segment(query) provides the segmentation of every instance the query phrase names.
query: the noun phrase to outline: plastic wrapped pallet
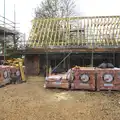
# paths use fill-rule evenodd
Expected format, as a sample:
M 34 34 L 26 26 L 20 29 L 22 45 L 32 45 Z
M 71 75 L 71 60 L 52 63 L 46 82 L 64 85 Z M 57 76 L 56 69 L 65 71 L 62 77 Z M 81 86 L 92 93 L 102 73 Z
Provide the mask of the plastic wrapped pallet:
M 67 78 L 67 74 L 58 74 L 56 75 L 51 75 L 47 77 L 46 76 L 44 87 L 47 88 L 58 88 L 69 89 L 69 82 Z
M 112 68 L 108 68 L 106 69 L 97 69 L 97 91 L 104 90 L 120 90 L 120 68 L 114 68 L 110 69 Z
M 9 70 L 9 67 L 7 66 L 1 65 L 0 68 L 0 86 L 5 85 L 9 83 L 10 83 L 11 78 L 10 80 Z
M 87 67 L 86 68 L 84 67 L 80 67 L 82 68 L 78 67 L 73 69 L 74 74 L 74 78 L 72 82 L 71 83 L 71 89 L 76 90 L 74 89 L 87 90 L 95 90 L 95 69 L 91 67 Z

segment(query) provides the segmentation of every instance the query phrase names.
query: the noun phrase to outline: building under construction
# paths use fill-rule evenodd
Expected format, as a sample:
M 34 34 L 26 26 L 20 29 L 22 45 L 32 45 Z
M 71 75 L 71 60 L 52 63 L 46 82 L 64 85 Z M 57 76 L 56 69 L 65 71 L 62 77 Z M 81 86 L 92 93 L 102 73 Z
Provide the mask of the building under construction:
M 25 63 L 26 61 L 26 69 L 28 74 L 33 75 L 38 75 L 38 74 L 43 72 L 45 66 L 51 67 L 53 70 L 54 66 L 60 70 L 66 70 L 76 65 L 83 66 L 93 66 L 95 67 L 102 63 L 105 59 L 106 60 L 111 63 L 116 67 L 120 67 L 120 16 L 95 16 L 93 17 L 81 17 L 61 18 L 39 19 L 34 19 L 32 25 L 33 25 L 30 33 L 29 38 L 25 43 L 24 41 L 24 49 L 21 49 L 17 51 L 21 54 L 25 54 L 26 56 Z

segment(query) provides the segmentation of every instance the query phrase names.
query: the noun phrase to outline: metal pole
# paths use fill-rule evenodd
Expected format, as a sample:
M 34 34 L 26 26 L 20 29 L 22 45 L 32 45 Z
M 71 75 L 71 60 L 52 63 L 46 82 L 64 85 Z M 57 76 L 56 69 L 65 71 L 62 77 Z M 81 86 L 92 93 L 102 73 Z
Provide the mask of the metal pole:
M 44 73 L 45 71 L 45 76 L 48 76 L 48 70 L 49 66 L 49 62 L 48 58 L 49 60 L 48 55 L 48 49 L 46 45 L 47 44 L 42 45 L 44 46 L 45 54 L 46 55 L 45 58 L 46 59 L 45 62 L 46 60 L 45 64 L 46 62 L 45 66 L 45 70 Z
M 55 56 L 55 67 L 56 65 L 56 54 Z
M 93 61 L 94 59 L 94 54 L 93 49 L 92 47 L 92 52 L 91 63 L 91 67 L 95 66 L 94 65 Z
M 24 47 L 25 49 L 25 45 L 26 43 L 25 42 L 26 38 L 26 34 L 24 32 L 24 43 L 22 44 Z
M 16 44 L 15 37 L 16 25 L 16 14 L 15 7 L 15 3 L 14 5 L 14 33 L 13 38 L 14 42 L 14 46 L 16 49 Z
M 16 28 L 16 14 L 15 7 L 15 3 L 14 5 L 14 31 Z
M 95 25 L 93 29 L 94 29 L 93 33 L 94 35 L 93 36 L 92 45 L 92 49 L 91 62 L 91 67 L 95 66 L 94 65 L 94 49 L 95 45 L 94 47 L 95 41 Z M 95 17 L 95 19 L 96 19 L 96 18 Z
M 60 64 L 66 60 L 70 55 L 72 52 L 71 52 L 60 62 L 59 63 L 59 64 L 53 68 L 52 72 L 57 68 L 58 68 Z
M 116 63 L 114 62 L 116 61 L 115 54 L 115 50 L 113 53 L 113 65 L 115 66 Z
M 6 43 L 5 30 L 5 26 L 6 28 L 5 24 L 6 20 L 5 22 L 5 0 L 4 1 L 4 62 L 6 59 Z

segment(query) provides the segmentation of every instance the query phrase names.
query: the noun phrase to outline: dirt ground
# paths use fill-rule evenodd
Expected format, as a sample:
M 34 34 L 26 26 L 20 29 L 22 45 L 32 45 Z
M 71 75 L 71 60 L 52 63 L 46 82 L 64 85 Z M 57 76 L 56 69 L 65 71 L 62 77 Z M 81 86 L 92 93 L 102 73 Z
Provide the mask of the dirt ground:
M 0 88 L 0 120 L 119 120 L 120 118 L 120 96 L 119 92 L 113 92 L 109 95 L 108 92 L 97 92 L 77 91 L 69 91 L 54 89 L 45 89 L 43 88 L 43 84 L 44 82 L 42 77 L 30 77 L 27 83 L 20 84 L 14 85 L 7 85 L 6 87 Z

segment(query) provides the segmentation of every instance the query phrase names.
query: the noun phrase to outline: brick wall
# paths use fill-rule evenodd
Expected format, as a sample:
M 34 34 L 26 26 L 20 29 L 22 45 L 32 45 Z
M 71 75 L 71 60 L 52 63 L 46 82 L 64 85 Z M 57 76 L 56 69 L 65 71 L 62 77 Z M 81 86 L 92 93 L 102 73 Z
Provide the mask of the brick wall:
M 27 75 L 38 75 L 40 71 L 39 68 L 39 56 L 37 55 L 26 55 L 25 58 L 25 62 L 26 70 L 25 70 Z

